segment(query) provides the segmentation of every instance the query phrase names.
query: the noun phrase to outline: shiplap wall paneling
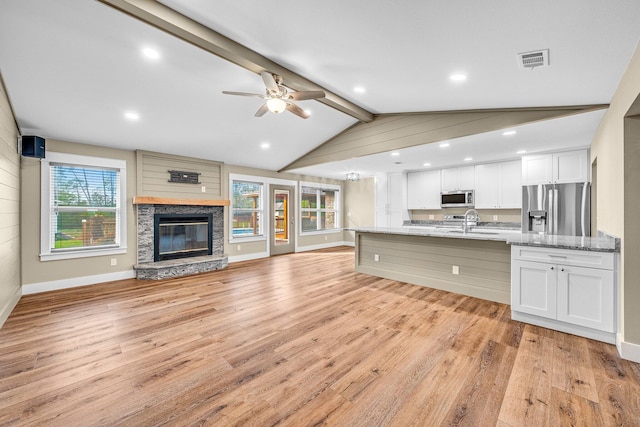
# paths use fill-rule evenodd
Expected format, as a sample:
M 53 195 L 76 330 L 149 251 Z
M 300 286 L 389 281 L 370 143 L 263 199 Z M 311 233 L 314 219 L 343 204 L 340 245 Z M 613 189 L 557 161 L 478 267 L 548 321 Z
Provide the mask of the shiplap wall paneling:
M 218 162 L 166 154 L 149 152 L 139 150 L 137 154 L 137 196 L 149 196 L 186 199 L 220 199 L 222 194 L 222 163 Z M 200 184 L 181 183 L 169 182 L 169 170 L 200 173 L 199 180 Z
M 510 246 L 503 242 L 448 238 L 396 235 L 369 233 L 358 233 L 356 268 L 359 272 L 468 295 L 502 303 L 510 303 Z M 454 265 L 459 267 L 459 274 L 453 274 L 451 269 Z M 374 261 L 377 253 L 379 261 Z

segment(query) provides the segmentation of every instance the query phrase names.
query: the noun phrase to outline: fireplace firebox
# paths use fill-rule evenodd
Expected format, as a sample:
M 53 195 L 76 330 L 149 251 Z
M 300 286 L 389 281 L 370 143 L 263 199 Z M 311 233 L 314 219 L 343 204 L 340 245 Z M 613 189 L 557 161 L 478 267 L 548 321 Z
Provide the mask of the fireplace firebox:
M 212 255 L 212 214 L 154 214 L 154 262 L 165 260 L 198 256 L 207 255 Z

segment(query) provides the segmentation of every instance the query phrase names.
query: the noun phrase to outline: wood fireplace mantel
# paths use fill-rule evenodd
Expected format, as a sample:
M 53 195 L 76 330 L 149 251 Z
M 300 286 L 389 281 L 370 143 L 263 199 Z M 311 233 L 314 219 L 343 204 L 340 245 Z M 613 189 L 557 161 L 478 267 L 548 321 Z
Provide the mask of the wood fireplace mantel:
M 195 199 L 180 199 L 156 197 L 137 196 L 133 198 L 133 205 L 147 204 L 160 205 L 178 205 L 201 206 L 230 206 L 230 200 Z

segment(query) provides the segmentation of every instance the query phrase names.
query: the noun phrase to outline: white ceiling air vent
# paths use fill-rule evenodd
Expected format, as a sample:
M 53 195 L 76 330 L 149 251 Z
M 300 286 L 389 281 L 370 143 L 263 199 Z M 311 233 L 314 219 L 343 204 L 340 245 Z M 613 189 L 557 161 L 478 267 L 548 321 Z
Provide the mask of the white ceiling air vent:
M 519 67 L 525 69 L 532 69 L 536 67 L 549 65 L 549 50 L 547 49 L 542 50 L 520 53 L 517 54 L 518 59 Z

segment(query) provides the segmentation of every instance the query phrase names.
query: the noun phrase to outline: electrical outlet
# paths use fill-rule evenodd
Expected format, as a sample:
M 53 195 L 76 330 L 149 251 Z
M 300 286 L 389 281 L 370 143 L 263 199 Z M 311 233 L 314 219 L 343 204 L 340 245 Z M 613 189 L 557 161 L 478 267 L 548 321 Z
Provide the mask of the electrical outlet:
M 459 266 L 453 265 L 452 268 L 452 274 L 457 275 L 459 275 Z
M 493 215 L 493 221 L 498 221 L 498 215 Z
M 239 243 L 237 246 L 237 251 L 240 251 L 241 250 L 241 246 Z
M 348 212 L 347 215 L 347 217 L 351 217 L 351 212 Z
M 374 254 L 374 260 L 375 262 L 379 262 L 379 254 Z
M 206 186 L 202 185 L 204 186 L 201 186 L 201 192 L 204 193 L 206 192 Z
M 116 266 L 117 264 L 117 259 L 115 258 L 111 258 L 110 262 L 111 266 Z
M 429 214 L 429 220 L 433 220 L 434 219 L 434 215 L 433 214 Z
M 328 236 L 324 236 L 326 242 L 328 240 Z

